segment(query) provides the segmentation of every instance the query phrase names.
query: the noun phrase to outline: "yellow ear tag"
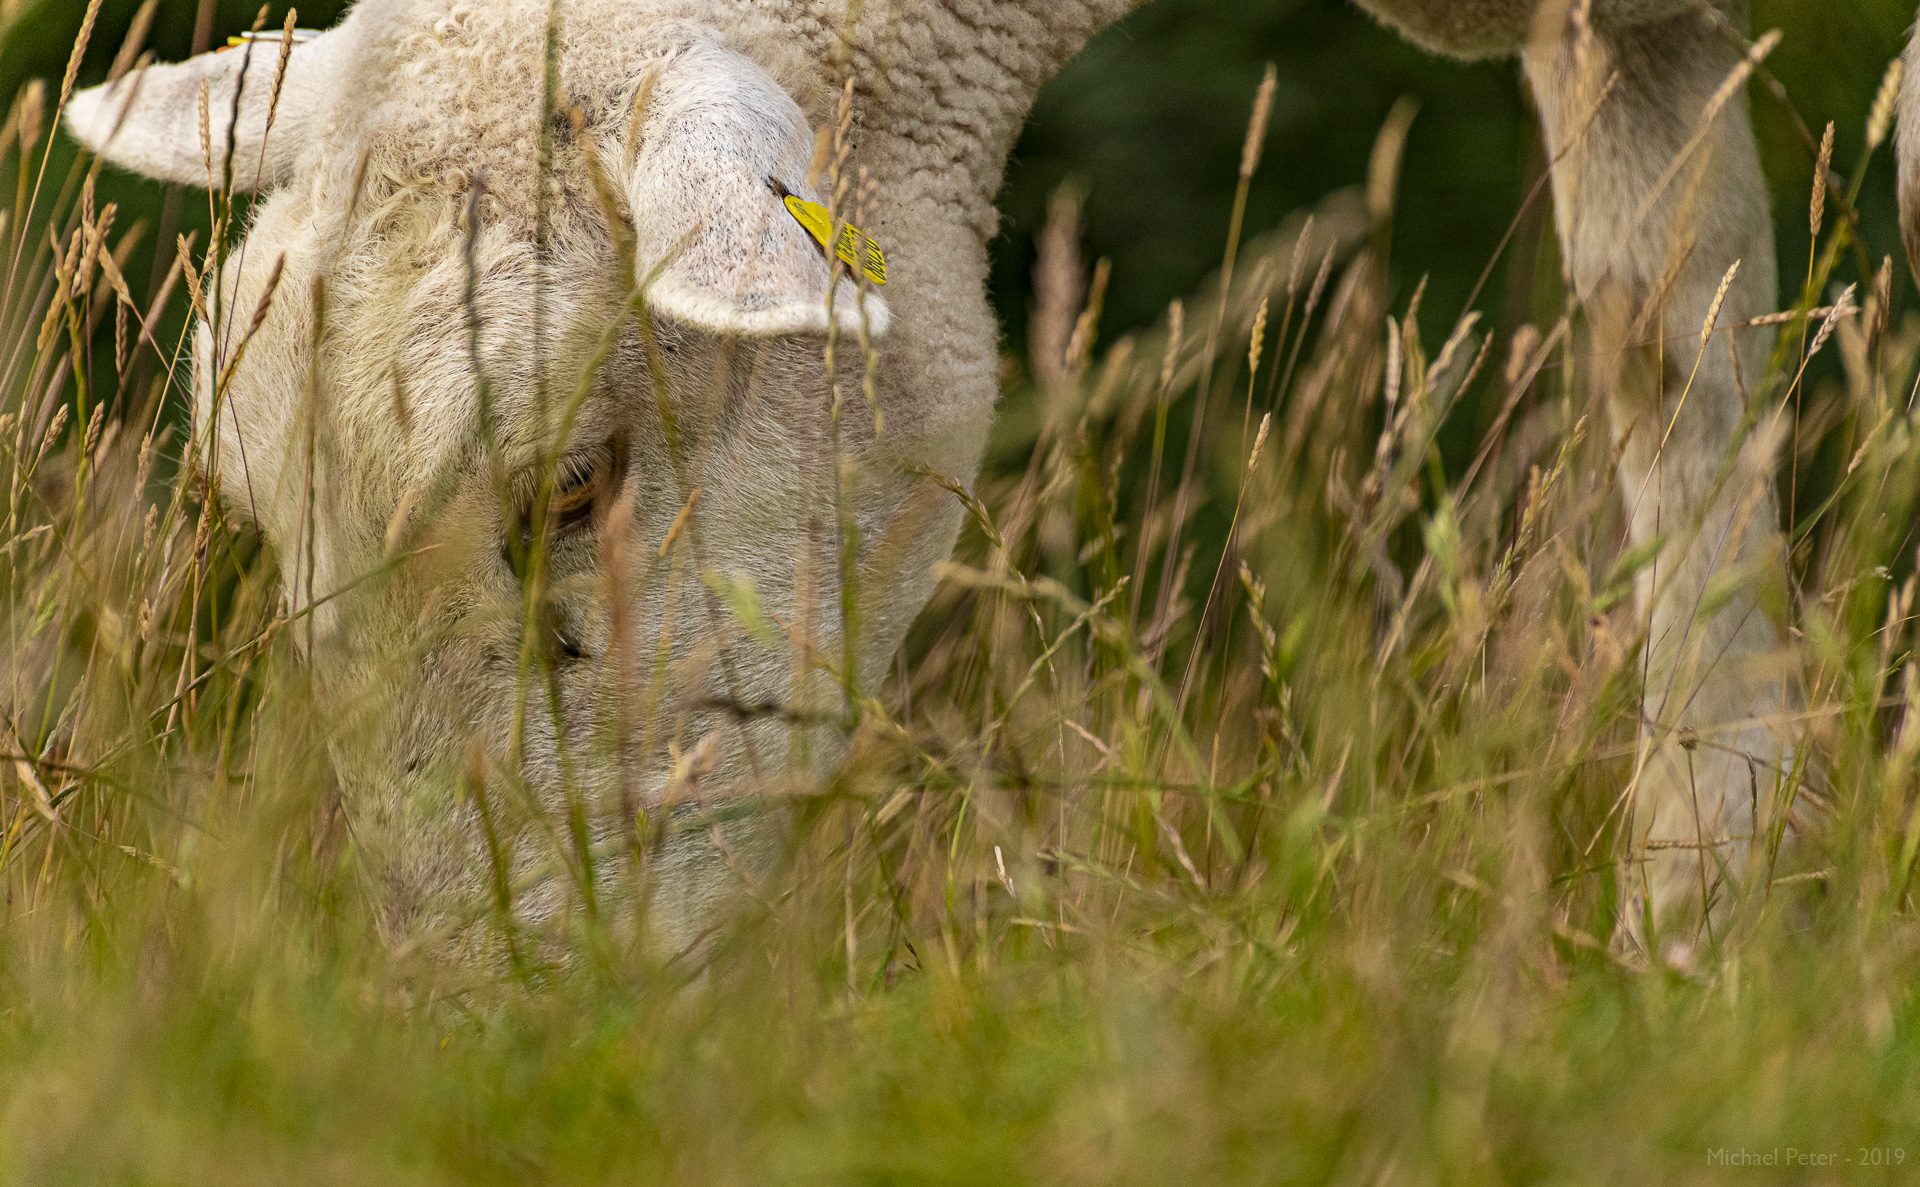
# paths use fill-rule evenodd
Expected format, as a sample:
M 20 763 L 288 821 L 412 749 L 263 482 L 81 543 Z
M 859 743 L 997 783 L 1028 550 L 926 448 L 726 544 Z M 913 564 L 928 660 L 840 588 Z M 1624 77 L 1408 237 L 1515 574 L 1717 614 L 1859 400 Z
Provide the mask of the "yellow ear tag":
M 873 285 L 886 286 L 888 275 L 886 257 L 877 243 L 856 227 L 846 225 L 834 254 L 851 268 L 858 268 Z M 788 193 L 783 203 L 795 219 L 824 249 L 832 234 L 832 219 L 825 207 Z
M 216 49 L 216 54 L 254 42 L 277 43 L 289 39 L 284 36 L 284 30 L 264 30 L 227 37 L 225 45 Z M 297 28 L 292 31 L 290 40 L 297 45 L 314 40 L 322 36 L 323 30 Z

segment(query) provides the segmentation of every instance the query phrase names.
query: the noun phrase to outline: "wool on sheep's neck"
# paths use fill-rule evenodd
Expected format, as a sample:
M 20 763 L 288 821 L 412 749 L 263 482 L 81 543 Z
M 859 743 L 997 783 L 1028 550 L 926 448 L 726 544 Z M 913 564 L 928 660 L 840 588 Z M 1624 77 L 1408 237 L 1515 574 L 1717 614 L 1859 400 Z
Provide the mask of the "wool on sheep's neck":
M 673 14 L 715 25 L 762 61 L 800 53 L 807 61 L 808 72 L 830 89 L 854 77 L 858 154 L 885 192 L 912 200 L 924 198 L 963 209 L 965 221 L 985 239 L 998 227 L 992 204 L 1009 154 L 1041 88 L 1099 32 L 1141 5 L 1146 0 L 721 0 L 719 14 L 712 0 L 671 0 Z M 817 117 L 827 113 L 802 99 Z

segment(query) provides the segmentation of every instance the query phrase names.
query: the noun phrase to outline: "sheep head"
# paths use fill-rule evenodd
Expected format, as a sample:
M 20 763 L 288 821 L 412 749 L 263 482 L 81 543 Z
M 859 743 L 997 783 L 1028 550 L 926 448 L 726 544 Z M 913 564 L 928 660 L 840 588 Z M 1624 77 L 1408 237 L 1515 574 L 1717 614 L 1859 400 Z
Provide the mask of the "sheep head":
M 818 200 L 814 130 L 787 88 L 708 27 L 614 9 L 559 40 L 556 103 L 543 105 L 546 5 L 362 4 L 340 27 L 288 50 L 265 41 L 151 69 L 74 97 L 70 128 L 108 161 L 162 180 L 262 193 L 243 241 L 229 251 L 194 337 L 194 450 L 231 517 L 253 521 L 278 552 L 288 607 L 313 612 L 315 664 L 349 724 L 333 749 L 396 928 L 411 931 L 484 883 L 472 776 L 521 785 L 552 807 L 584 793 L 598 843 L 615 844 L 641 807 L 784 765 L 819 673 L 793 655 L 840 653 L 827 334 L 871 341 L 889 322 L 885 302 L 835 268 L 784 199 Z M 848 512 L 899 501 L 904 466 L 886 459 L 873 425 L 850 416 L 837 449 L 864 477 Z M 943 509 L 912 554 L 924 568 L 951 544 L 955 515 Z M 724 878 L 693 872 L 676 890 L 688 919 Z M 745 630 L 712 589 L 755 607 L 745 618 L 793 631 Z

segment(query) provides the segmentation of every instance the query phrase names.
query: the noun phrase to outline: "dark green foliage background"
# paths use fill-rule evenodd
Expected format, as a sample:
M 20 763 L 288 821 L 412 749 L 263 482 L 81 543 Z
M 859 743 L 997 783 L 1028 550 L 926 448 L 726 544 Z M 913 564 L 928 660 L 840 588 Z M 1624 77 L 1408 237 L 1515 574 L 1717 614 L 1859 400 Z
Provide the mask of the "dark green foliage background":
M 1001 203 L 1006 229 L 996 246 L 993 290 L 1012 343 L 1022 343 L 1034 237 L 1052 189 L 1069 178 L 1087 190 L 1088 257 L 1108 256 L 1115 266 L 1106 322 L 1109 334 L 1143 323 L 1218 267 L 1250 101 L 1266 62 L 1278 65 L 1279 86 L 1264 161 L 1250 198 L 1248 228 L 1259 231 L 1337 187 L 1362 183 L 1374 134 L 1396 98 L 1410 94 L 1421 104 L 1404 163 L 1394 243 L 1394 275 L 1403 299 L 1423 275 L 1429 276 L 1427 335 L 1443 338 L 1545 161 L 1515 61 L 1464 64 L 1432 57 L 1399 40 L 1345 0 L 1158 0 L 1098 39 L 1045 91 L 1014 154 Z M 1768 63 L 1816 134 L 1825 119 L 1837 121 L 1835 162 L 1844 172 L 1858 156 L 1875 87 L 1915 16 L 1911 0 L 1755 0 L 1751 29 L 1782 28 L 1786 38 Z M 1783 285 L 1796 286 L 1804 274 L 1810 156 L 1793 125 L 1763 89 L 1755 87 L 1754 111 L 1777 216 Z M 1558 294 L 1507 291 L 1517 280 L 1531 291 L 1556 281 L 1558 263 L 1518 245 L 1511 254 L 1540 263 L 1513 275 L 1511 258 L 1496 267 L 1482 310 L 1508 323 Z M 1891 160 L 1883 155 L 1868 178 L 1861 206 L 1868 243 L 1880 251 L 1896 250 Z M 1551 254 L 1551 222 L 1542 220 L 1543 248 Z

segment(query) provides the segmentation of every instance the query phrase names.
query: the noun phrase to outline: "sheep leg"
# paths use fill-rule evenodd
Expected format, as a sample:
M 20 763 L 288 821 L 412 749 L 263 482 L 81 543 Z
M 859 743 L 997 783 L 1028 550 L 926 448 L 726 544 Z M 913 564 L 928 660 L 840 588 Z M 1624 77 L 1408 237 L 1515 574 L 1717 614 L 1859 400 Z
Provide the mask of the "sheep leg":
M 1645 949 L 1651 919 L 1664 947 L 1709 939 L 1727 923 L 1733 885 L 1777 856 L 1770 838 L 1804 825 L 1807 800 L 1797 785 L 1792 711 L 1800 705 L 1799 679 L 1783 641 L 1785 567 L 1771 480 L 1779 426 L 1769 408 L 1749 408 L 1749 391 L 1763 376 L 1770 342 L 1764 330 L 1720 331 L 1702 343 L 1700 329 L 1719 296 L 1719 326 L 1770 311 L 1777 293 L 1771 222 L 1744 90 L 1729 83 L 1743 57 L 1728 29 L 1745 27 L 1743 0 L 1357 0 L 1378 18 L 1432 51 L 1469 58 L 1519 52 L 1539 107 L 1550 154 L 1558 231 L 1587 318 L 1594 390 L 1604 396 L 1619 457 L 1617 478 L 1628 513 L 1627 547 L 1659 552 L 1636 576 L 1635 610 L 1645 632 L 1643 722 L 1632 777 L 1621 935 Z
M 1794 709 L 1801 703 L 1797 670 L 1783 643 L 1785 568 L 1772 484 L 1779 423 L 1774 408 L 1748 406 L 1766 366 L 1770 338 L 1766 330 L 1718 331 L 1703 342 L 1701 328 L 1719 296 L 1718 325 L 1738 324 L 1770 310 L 1778 292 L 1767 196 L 1743 89 L 1727 86 L 1743 56 L 1713 17 L 1691 12 L 1625 29 L 1569 32 L 1528 46 L 1522 57 L 1556 161 L 1553 179 L 1559 235 L 1589 322 L 1593 382 L 1608 402 L 1631 546 L 1660 552 L 1636 577 L 1637 622 L 1645 628 L 1642 732 L 1633 774 L 1623 936 L 1648 947 L 1643 923 L 1653 921 L 1664 954 L 1675 955 L 1725 929 L 1734 884 L 1771 864 L 1776 824 L 1801 824 L 1806 802 L 1796 792 Z

